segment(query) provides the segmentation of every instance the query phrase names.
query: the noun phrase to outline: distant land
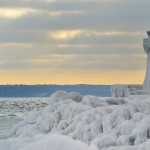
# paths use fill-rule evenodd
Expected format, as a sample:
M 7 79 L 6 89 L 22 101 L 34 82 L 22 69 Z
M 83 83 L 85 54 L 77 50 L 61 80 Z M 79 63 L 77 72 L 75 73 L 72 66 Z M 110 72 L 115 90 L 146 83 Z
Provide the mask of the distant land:
M 110 90 L 111 86 L 107 85 L 92 85 L 80 84 L 78 85 L 0 85 L 0 97 L 48 97 L 53 93 L 59 90 L 70 92 L 78 92 L 82 95 L 88 95 L 86 94 L 92 95 L 105 97 L 111 96 L 111 94 Z

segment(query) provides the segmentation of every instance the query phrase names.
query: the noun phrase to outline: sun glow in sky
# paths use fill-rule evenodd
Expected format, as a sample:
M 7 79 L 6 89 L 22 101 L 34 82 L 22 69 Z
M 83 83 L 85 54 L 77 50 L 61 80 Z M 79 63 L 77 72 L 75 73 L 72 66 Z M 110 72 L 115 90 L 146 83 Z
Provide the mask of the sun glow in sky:
M 0 0 L 0 84 L 104 84 L 127 83 L 142 83 L 145 75 L 146 61 L 146 56 L 143 49 L 143 38 L 147 36 L 146 32 L 149 28 L 150 21 L 149 19 L 149 11 L 150 1 L 146 0 L 125 0 L 127 1 L 119 0 L 44 0 L 6 0 L 4 1 Z

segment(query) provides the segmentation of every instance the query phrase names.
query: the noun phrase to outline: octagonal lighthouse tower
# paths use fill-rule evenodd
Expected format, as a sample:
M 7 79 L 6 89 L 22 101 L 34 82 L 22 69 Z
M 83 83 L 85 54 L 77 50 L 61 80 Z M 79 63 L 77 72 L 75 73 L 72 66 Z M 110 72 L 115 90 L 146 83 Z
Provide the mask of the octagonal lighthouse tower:
M 147 65 L 145 79 L 143 85 L 143 90 L 149 92 L 150 94 L 150 31 L 147 31 L 148 37 L 149 38 L 144 38 L 143 40 L 143 44 L 144 50 L 147 55 Z

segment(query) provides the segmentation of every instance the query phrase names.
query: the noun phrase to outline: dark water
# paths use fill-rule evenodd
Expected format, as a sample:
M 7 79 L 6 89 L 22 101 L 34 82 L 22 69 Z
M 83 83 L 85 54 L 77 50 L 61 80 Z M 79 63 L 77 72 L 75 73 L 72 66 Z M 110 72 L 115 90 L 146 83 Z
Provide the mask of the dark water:
M 70 92 L 75 91 L 73 92 L 78 92 L 82 95 L 93 95 L 105 97 L 106 96 L 111 96 L 110 90 L 111 86 L 103 85 L 86 85 L 80 84 L 82 85 L 0 85 L 0 97 L 45 97 L 49 96 L 53 93 L 59 90 Z

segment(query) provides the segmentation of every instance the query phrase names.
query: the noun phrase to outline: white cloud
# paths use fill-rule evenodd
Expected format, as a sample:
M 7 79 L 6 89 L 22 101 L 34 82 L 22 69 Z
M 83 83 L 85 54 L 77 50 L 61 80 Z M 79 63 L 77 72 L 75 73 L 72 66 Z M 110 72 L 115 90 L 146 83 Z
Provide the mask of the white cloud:
M 106 68 L 111 69 L 117 68 L 121 70 L 123 65 L 118 63 L 122 62 L 123 58 L 120 56 L 114 59 L 106 57 L 115 54 L 127 55 L 134 54 L 144 54 L 142 47 L 142 41 L 143 35 L 146 36 L 145 31 L 150 24 L 146 14 L 148 14 L 148 4 L 138 0 L 137 3 L 129 1 L 115 0 L 14 0 L 12 1 L 8 0 L 2 1 L 0 0 L 1 5 L 0 10 L 0 20 L 6 19 L 0 25 L 0 56 L 1 60 L 7 60 L 11 63 L 7 63 L 8 68 L 13 68 L 11 64 L 16 60 L 15 64 L 17 64 L 19 59 L 22 64 L 27 63 L 26 67 L 32 67 L 32 64 L 41 64 L 41 68 L 44 68 L 44 65 L 50 68 L 51 64 L 55 64 L 56 61 L 58 65 L 53 65 L 54 69 L 58 67 L 67 66 L 68 69 L 75 68 L 87 69 L 92 70 L 93 68 L 98 69 L 104 69 Z M 123 67 L 127 68 L 131 66 L 134 68 L 134 63 L 135 59 L 131 56 L 132 61 L 131 61 Z M 42 55 L 51 56 L 47 59 L 41 57 Z M 135 66 L 140 66 L 138 61 L 142 59 L 140 57 Z M 62 61 L 66 65 L 61 65 Z M 127 56 L 123 60 L 127 60 Z M 76 54 L 76 57 L 71 56 Z M 93 57 L 95 54 L 97 58 Z M 88 61 L 90 64 L 86 65 Z M 138 10 L 144 10 L 141 12 Z M 29 61 L 29 59 L 34 61 Z M 89 57 L 85 56 L 89 55 Z
M 85 38 L 96 36 L 98 37 L 109 36 L 140 36 L 144 33 L 140 32 L 132 32 L 116 31 L 105 31 L 101 32 L 94 30 L 83 30 L 77 29 L 79 30 L 66 30 L 54 31 L 50 33 L 49 32 L 49 37 L 50 37 L 56 40 L 66 40 L 76 38 L 82 35 Z
M 86 44 L 88 45 L 78 44 L 73 44 L 75 45 L 71 44 L 60 44 L 59 43 L 58 48 L 69 48 L 73 47 L 80 48 L 87 48 L 92 46 L 90 45 Z
M 64 2 L 117 2 L 121 0 L 43 0 L 46 2 L 51 2 L 49 3 L 54 2 L 59 2 L 57 1 Z
M 31 48 L 33 44 L 31 43 L 0 43 L 0 48 L 3 49 L 1 48 L 5 48 L 9 47 L 7 48 L 14 47 L 15 48 L 16 47 L 23 48 L 21 47 L 27 48 Z
M 37 10 L 29 8 L 19 8 L 21 9 L 17 8 L 0 8 L 0 18 L 9 18 L 13 19 L 14 18 L 18 18 L 26 15 L 30 13 L 37 13 Z
M 57 40 L 66 40 L 74 38 L 80 35 L 82 32 L 81 30 L 64 30 L 60 31 L 55 31 L 51 33 L 50 33 L 49 37 L 50 37 Z
M 82 11 L 73 11 L 69 10 L 71 11 L 51 11 L 47 13 L 51 16 L 58 16 L 70 14 L 68 15 L 73 14 L 75 14 L 73 15 L 78 14 L 82 14 L 86 12 Z
M 100 36 L 138 36 L 143 34 L 143 32 L 129 32 L 125 31 L 127 32 L 121 31 L 106 31 L 102 32 L 94 31 L 90 31 L 91 34 L 94 34 Z

